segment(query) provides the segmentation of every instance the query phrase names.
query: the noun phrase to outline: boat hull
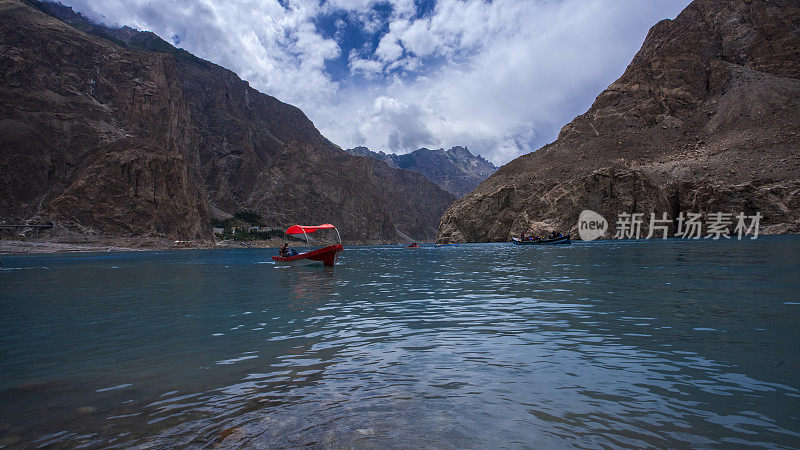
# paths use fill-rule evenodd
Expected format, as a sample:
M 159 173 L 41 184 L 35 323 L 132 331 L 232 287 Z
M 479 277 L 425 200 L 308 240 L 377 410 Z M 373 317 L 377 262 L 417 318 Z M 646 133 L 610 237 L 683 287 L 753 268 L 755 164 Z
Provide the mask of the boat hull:
M 538 240 L 521 240 L 518 238 L 512 238 L 513 244 L 522 245 L 558 245 L 571 244 L 570 236 L 563 236 L 556 238 L 552 239 Z
M 338 244 L 286 257 L 277 256 L 273 256 L 272 260 L 279 264 L 292 265 L 314 265 L 331 266 L 335 265 L 339 255 L 343 249 L 343 246 Z

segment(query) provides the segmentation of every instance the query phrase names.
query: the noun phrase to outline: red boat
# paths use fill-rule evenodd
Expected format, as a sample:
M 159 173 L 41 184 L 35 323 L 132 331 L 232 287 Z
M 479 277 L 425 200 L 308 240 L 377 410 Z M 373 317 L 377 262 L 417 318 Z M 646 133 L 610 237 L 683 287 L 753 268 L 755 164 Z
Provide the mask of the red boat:
M 331 266 L 335 265 L 339 255 L 343 249 L 340 236 L 335 226 L 331 224 L 325 224 L 316 226 L 294 225 L 285 230 L 287 235 L 304 235 L 308 243 L 309 241 L 309 235 L 318 231 L 331 229 L 335 230 L 339 244 L 331 245 L 313 250 L 309 247 L 307 251 L 286 256 L 273 256 L 272 259 L 277 263 L 293 265 L 318 265 Z

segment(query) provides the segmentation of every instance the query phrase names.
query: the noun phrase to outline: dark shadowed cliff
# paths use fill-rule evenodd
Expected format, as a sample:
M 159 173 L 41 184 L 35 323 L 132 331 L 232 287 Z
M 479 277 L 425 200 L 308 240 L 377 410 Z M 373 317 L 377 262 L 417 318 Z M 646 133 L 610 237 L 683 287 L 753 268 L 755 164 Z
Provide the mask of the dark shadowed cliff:
M 421 240 L 433 238 L 439 217 L 455 198 L 421 176 L 347 154 L 323 137 L 301 110 L 255 90 L 230 71 L 175 48 L 154 35 L 126 28 L 115 30 L 92 24 L 63 6 L 32 1 L 0 0 L 0 219 L 10 221 L 55 220 L 59 225 L 89 233 L 116 235 L 141 235 L 203 240 L 211 240 L 210 217 L 225 217 L 242 210 L 256 210 L 274 227 L 302 223 L 331 222 L 339 226 L 344 238 L 353 241 L 395 241 L 405 234 Z
M 448 150 L 440 149 L 433 150 L 422 148 L 407 154 L 387 154 L 383 152 L 374 152 L 365 147 L 358 147 L 346 150 L 350 154 L 371 157 L 385 162 L 392 167 L 418 172 L 442 188 L 457 196 L 461 196 L 469 192 L 497 170 L 495 166 L 480 156 L 472 155 L 469 150 L 463 147 L 454 147 Z
M 598 96 L 589 110 L 564 127 L 555 142 L 507 164 L 468 195 L 458 200 L 441 218 L 439 239 L 443 241 L 504 241 L 521 232 L 536 233 L 554 229 L 574 232 L 580 210 L 593 209 L 608 218 L 612 228 L 619 212 L 667 213 L 674 219 L 680 211 L 748 213 L 762 212 L 762 232 L 797 232 L 800 221 L 800 2 L 787 0 L 720 1 L 696 0 L 675 19 L 657 23 L 622 76 Z

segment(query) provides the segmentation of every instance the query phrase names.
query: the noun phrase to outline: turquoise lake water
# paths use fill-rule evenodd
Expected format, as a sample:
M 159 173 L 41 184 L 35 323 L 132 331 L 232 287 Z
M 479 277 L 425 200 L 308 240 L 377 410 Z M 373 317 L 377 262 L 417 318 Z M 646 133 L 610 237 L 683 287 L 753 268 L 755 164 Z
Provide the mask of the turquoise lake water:
M 520 247 L 509 244 L 478 244 L 409 250 L 398 247 L 347 247 L 334 268 L 281 268 L 271 263 L 272 249 L 0 256 L 0 445 L 30 447 L 214 446 L 427 447 L 447 448 L 546 447 L 800 447 L 800 237 L 767 237 L 752 241 L 611 241 L 548 247 Z

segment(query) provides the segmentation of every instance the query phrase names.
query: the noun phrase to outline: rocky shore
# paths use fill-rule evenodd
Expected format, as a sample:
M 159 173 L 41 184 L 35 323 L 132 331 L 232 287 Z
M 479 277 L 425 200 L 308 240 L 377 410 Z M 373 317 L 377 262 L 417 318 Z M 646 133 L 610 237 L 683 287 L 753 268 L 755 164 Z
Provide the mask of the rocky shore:
M 87 238 L 79 241 L 45 238 L 5 239 L 0 240 L 0 255 L 5 254 L 71 253 L 82 252 L 118 252 L 164 250 L 219 249 L 246 248 L 277 248 L 283 245 L 284 240 L 276 238 L 267 240 L 245 241 L 237 241 L 229 240 L 213 242 L 196 242 L 192 241 L 188 244 L 176 244 L 174 240 L 145 237 L 107 237 Z

